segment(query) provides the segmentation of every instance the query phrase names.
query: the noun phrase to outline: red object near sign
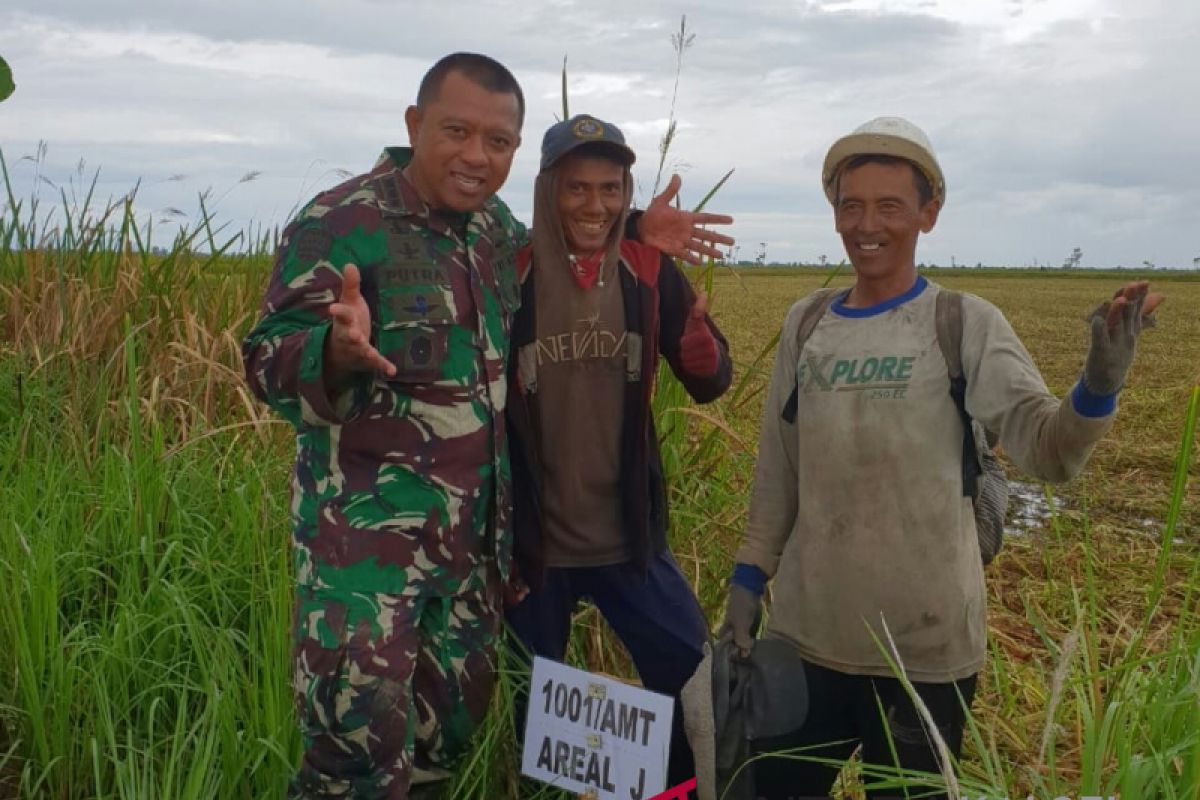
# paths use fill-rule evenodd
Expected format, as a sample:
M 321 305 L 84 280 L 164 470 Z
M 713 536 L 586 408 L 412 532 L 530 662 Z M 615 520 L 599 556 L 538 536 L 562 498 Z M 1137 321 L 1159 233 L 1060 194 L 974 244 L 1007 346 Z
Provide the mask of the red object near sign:
M 697 782 L 696 778 L 692 778 L 662 793 L 649 798 L 649 800 L 688 800 L 688 793 L 696 790 Z

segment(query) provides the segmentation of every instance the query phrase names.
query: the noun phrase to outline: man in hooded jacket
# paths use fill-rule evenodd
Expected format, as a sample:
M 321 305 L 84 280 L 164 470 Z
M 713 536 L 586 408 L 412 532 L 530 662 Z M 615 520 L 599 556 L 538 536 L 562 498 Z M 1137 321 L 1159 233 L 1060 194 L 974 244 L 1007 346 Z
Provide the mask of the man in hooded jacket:
M 519 575 L 531 591 L 506 614 L 510 628 L 531 653 L 562 661 L 569 636 L 571 613 L 582 598 L 591 599 L 627 646 L 645 687 L 676 697 L 701 660 L 709 628 L 695 596 L 667 548 L 666 490 L 650 405 L 660 354 L 696 402 L 712 402 L 730 386 L 732 370 L 726 341 L 706 312 L 706 296 L 697 296 L 672 260 L 654 248 L 623 238 L 634 157 L 616 126 L 584 114 L 552 126 L 543 138 L 541 170 L 536 182 L 533 242 L 517 256 L 523 303 L 514 323 L 508 411 L 513 474 L 515 549 Z M 694 775 L 677 705 L 668 778 L 672 786 Z

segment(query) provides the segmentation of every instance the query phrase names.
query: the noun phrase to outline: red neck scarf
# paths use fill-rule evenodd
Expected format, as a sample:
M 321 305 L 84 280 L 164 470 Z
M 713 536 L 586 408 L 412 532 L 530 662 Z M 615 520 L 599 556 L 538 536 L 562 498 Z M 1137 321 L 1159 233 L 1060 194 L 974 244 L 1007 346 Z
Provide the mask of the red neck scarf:
M 570 271 L 577 284 L 584 290 L 590 289 L 597 281 L 604 261 L 605 249 L 602 248 L 589 256 L 582 257 L 570 256 Z

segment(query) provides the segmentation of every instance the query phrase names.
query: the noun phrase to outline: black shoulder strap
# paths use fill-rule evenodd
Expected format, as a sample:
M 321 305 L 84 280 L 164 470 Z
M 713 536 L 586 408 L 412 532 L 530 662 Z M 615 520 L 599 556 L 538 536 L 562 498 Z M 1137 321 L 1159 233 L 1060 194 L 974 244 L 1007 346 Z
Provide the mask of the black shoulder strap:
M 935 321 L 938 344 L 947 365 L 948 373 L 952 381 L 963 376 L 961 353 L 961 345 L 963 326 L 963 299 L 961 293 L 939 288 L 935 301 Z
M 813 293 L 813 299 L 804 310 L 799 321 L 796 334 L 796 354 L 798 358 L 815 328 L 825 314 L 836 299 L 840 290 L 833 288 L 822 288 Z M 793 387 L 781 415 L 784 421 L 790 424 L 795 424 L 798 405 L 798 382 Z
M 963 299 L 961 293 L 939 288 L 935 301 L 935 322 L 938 344 L 945 360 L 950 381 L 950 393 L 963 425 L 962 460 L 963 496 L 976 497 L 979 479 L 982 474 L 972 420 L 965 406 L 966 381 L 962 366 L 961 351 L 963 328 Z

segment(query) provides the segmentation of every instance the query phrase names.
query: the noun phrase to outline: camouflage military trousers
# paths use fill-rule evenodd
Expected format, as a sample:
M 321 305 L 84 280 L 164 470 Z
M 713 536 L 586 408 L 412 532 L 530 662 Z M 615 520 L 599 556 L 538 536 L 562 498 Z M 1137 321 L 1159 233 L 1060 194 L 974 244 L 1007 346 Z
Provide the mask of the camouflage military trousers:
M 500 612 L 494 591 L 474 587 L 449 598 L 315 590 L 299 587 L 296 599 L 293 662 L 293 686 L 305 752 L 287 797 L 297 800 L 404 800 L 414 779 L 445 777 L 466 748 L 471 733 L 486 713 L 493 685 Z

